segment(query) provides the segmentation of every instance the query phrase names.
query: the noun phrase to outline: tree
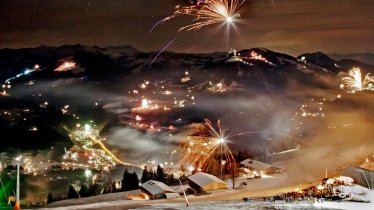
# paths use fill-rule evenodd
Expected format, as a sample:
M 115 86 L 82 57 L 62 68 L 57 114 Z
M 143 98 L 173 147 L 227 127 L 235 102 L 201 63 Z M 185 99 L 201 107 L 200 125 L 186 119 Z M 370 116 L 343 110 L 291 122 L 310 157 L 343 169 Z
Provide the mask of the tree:
M 121 191 L 128 191 L 129 189 L 130 179 L 130 175 L 131 175 L 127 169 L 125 169 L 123 176 L 121 187 Z
M 131 181 L 130 190 L 134 190 L 139 188 L 139 180 L 137 174 L 136 175 L 135 171 L 131 174 L 130 178 L 131 176 Z
M 81 197 L 88 197 L 89 195 L 89 191 L 88 187 L 84 184 L 83 184 L 80 189 L 79 193 Z
M 157 180 L 156 171 L 152 170 L 151 172 L 150 170 L 150 180 Z
M 54 197 L 53 199 L 52 193 L 49 193 L 47 199 L 47 204 L 51 204 L 50 203 L 54 202 Z
M 139 181 L 138 177 L 135 172 L 131 173 L 126 169 L 123 175 L 122 183 L 121 187 L 121 191 L 127 191 L 137 189 L 139 188 Z
M 102 189 L 100 185 L 97 183 L 93 183 L 95 184 L 91 184 L 88 189 L 88 192 L 89 196 L 93 196 L 98 195 L 100 194 Z
M 167 185 L 178 185 L 179 183 L 178 179 L 175 178 L 172 172 L 171 174 L 167 176 Z
M 143 170 L 142 176 L 141 179 L 141 183 L 144 183 L 150 180 L 151 178 L 151 176 L 150 171 L 149 171 L 147 166 L 145 166 Z
M 157 167 L 156 176 L 157 180 L 164 183 L 166 182 L 165 176 L 166 176 L 163 169 L 159 164 Z
M 68 199 L 77 198 L 79 198 L 80 197 L 78 193 L 72 185 L 69 186 L 68 195 Z

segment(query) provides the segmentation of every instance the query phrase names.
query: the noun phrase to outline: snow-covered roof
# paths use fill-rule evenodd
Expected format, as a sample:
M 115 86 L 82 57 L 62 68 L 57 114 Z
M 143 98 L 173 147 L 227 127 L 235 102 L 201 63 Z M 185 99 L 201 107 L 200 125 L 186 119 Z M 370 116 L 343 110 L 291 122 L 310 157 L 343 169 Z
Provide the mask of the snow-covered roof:
M 141 185 L 141 188 L 145 189 L 147 191 L 153 195 L 156 195 L 162 193 L 175 193 L 177 192 L 165 184 L 164 183 L 152 180 L 149 180 Z
M 245 166 L 253 168 L 257 170 L 266 170 L 272 167 L 275 167 L 268 164 L 257 160 L 251 159 L 247 158 L 249 159 L 246 159 L 239 163 Z
M 374 171 L 374 162 L 372 161 L 366 161 L 360 165 L 360 167 L 368 170 Z
M 211 183 L 220 183 L 225 184 L 227 183 L 213 175 L 201 172 L 199 172 L 187 177 L 187 178 L 193 182 L 201 187 L 203 187 Z

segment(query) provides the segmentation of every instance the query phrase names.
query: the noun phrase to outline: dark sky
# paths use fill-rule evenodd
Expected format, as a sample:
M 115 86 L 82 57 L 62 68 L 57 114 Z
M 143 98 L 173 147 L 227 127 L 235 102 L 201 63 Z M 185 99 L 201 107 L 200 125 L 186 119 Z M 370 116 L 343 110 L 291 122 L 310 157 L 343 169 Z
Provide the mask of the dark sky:
M 257 47 L 264 47 L 274 50 L 295 55 L 306 52 L 322 51 L 330 53 L 374 52 L 374 0 L 247 0 L 247 4 L 238 12 L 242 15 L 241 23 L 236 23 L 237 33 L 232 30 L 229 39 L 224 29 L 216 25 L 209 26 L 198 31 L 178 33 L 177 40 L 170 46 L 170 50 L 183 52 L 222 51 L 232 47 L 238 49 Z M 179 18 L 166 22 L 150 34 L 148 30 L 160 19 L 172 13 L 175 6 L 184 1 L 178 0 L 44 0 L 0 0 L 0 48 L 14 48 L 33 47 L 41 45 L 57 46 L 67 44 L 78 44 L 104 46 L 115 45 L 131 45 L 141 50 L 147 51 L 159 49 L 171 40 L 177 33 L 178 28 L 192 22 L 187 18 Z

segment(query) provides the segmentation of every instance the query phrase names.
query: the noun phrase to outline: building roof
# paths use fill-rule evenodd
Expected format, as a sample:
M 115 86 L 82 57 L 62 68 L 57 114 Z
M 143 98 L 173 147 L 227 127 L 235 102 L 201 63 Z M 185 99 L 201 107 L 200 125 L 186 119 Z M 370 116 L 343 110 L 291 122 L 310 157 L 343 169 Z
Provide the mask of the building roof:
M 175 193 L 177 192 L 165 184 L 164 183 L 152 180 L 149 180 L 141 185 L 141 188 L 147 191 L 153 195 L 156 195 L 162 193 Z
M 194 183 L 200 186 L 200 187 L 204 187 L 205 186 L 212 183 L 218 183 L 225 184 L 227 183 L 213 175 L 201 172 L 199 172 L 187 177 L 187 178 Z
M 360 167 L 368 170 L 374 171 L 374 162 L 372 161 L 368 160 L 366 161 L 360 165 Z
M 354 179 L 355 183 L 365 187 L 369 188 L 374 185 L 374 171 L 359 167 L 355 166 L 349 166 L 342 171 L 342 175 L 347 176 L 348 176 Z
M 250 167 L 256 170 L 262 170 L 260 171 L 266 170 L 270 168 L 278 168 L 273 166 L 272 166 L 268 164 L 257 160 L 251 159 L 247 158 L 249 159 L 246 159 L 239 163 L 247 167 Z

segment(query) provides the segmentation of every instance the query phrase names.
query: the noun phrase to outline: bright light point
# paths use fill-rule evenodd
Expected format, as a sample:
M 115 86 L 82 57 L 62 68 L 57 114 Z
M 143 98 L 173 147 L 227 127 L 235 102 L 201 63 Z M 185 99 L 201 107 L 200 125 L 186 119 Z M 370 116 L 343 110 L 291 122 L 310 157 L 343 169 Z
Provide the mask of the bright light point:
M 233 18 L 231 17 L 227 17 L 226 20 L 226 22 L 231 23 L 233 20 Z
M 32 72 L 32 70 L 28 69 L 27 68 L 24 72 L 25 76 L 26 75 Z
M 138 115 L 137 114 L 135 118 L 137 122 L 138 121 L 141 121 L 142 119 L 142 117 Z
M 91 128 L 89 124 L 85 124 L 84 128 L 85 128 L 86 131 L 89 131 Z
M 216 141 L 219 143 L 224 143 L 225 141 L 225 139 L 223 138 L 221 138 Z
M 21 161 L 22 157 L 23 156 L 19 156 L 14 159 L 17 161 Z
M 142 99 L 142 106 L 143 108 L 148 107 L 149 103 L 148 105 L 148 100 L 146 99 Z
M 86 169 L 84 173 L 86 177 L 88 177 L 92 175 L 92 171 L 88 169 Z

